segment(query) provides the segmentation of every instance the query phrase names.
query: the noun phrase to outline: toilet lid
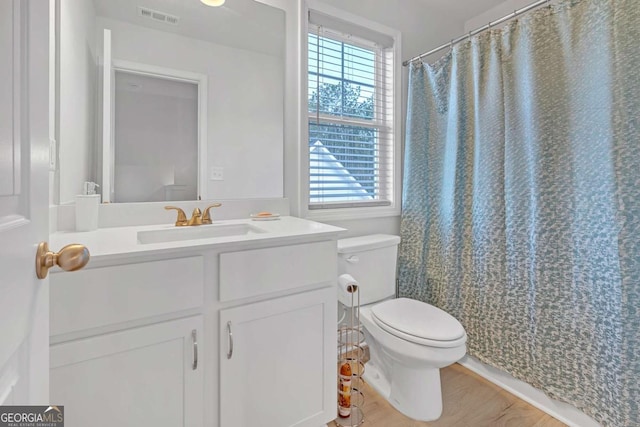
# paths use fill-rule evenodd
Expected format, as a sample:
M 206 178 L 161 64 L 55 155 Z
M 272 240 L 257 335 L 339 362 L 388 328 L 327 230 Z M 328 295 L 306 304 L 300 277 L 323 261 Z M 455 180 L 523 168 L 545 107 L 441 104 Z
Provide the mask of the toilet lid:
M 390 333 L 415 342 L 431 342 L 445 344 L 445 342 L 457 341 L 464 337 L 466 342 L 466 335 L 463 327 L 458 320 L 444 311 L 438 308 L 420 301 L 404 298 L 400 298 L 383 302 L 372 307 L 371 312 L 378 324 Z

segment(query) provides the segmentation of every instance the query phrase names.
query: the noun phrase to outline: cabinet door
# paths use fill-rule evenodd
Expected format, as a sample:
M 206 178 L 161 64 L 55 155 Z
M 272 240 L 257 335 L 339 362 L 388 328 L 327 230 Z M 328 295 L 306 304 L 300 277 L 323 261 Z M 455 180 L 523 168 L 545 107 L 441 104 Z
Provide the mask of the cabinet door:
M 319 426 L 335 418 L 336 412 L 336 288 L 326 288 L 319 290 L 220 311 L 220 401 L 221 427 L 262 427 Z
M 203 426 L 203 390 L 202 345 L 195 344 L 202 336 L 202 318 L 198 316 L 53 345 L 50 349 L 51 360 L 50 383 L 51 401 L 65 406 L 65 419 L 67 427 L 126 427 L 152 426 L 156 427 Z

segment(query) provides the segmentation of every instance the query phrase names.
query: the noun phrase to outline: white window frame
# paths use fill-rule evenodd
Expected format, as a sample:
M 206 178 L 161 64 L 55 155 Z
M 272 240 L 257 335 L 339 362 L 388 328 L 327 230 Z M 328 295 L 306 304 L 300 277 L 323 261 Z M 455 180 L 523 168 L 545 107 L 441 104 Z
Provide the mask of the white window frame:
M 300 122 L 300 158 L 299 191 L 301 216 L 313 220 L 335 220 L 399 216 L 401 207 L 401 131 L 402 91 L 401 32 L 375 22 L 370 21 L 360 16 L 348 13 L 328 5 L 318 0 L 307 0 L 301 32 L 301 38 L 300 73 L 301 77 Z M 391 196 L 391 204 L 384 206 L 364 206 L 341 208 L 309 209 L 310 202 L 309 185 L 309 156 L 308 143 L 309 137 L 308 88 L 308 35 L 310 28 L 307 17 L 310 9 L 340 20 L 350 22 L 356 26 L 363 27 L 390 37 L 394 40 L 393 49 L 394 61 L 393 68 L 394 74 L 393 89 L 394 93 L 393 106 L 393 145 L 392 150 L 393 162 L 393 168 Z

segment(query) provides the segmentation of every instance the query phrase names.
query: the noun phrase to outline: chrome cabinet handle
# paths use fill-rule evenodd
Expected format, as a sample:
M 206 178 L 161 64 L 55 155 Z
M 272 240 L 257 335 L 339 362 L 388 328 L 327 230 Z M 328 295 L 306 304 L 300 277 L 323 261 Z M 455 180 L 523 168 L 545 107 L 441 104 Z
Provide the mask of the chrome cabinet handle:
M 233 355 L 233 353 L 234 347 L 232 330 L 231 329 L 232 325 L 231 321 L 227 321 L 227 328 L 229 343 L 229 349 L 227 353 L 227 359 L 231 359 Z
M 193 357 L 192 370 L 196 370 L 198 366 L 198 348 L 197 335 L 197 331 L 194 329 L 191 334 L 192 335 L 193 347 Z

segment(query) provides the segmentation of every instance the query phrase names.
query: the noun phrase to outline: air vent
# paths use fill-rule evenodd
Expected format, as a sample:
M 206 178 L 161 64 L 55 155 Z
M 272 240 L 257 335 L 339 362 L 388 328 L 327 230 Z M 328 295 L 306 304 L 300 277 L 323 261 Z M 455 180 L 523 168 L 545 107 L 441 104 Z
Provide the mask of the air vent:
M 178 25 L 179 21 L 179 17 L 162 12 L 139 6 L 138 9 L 138 15 L 144 18 L 152 19 L 154 21 L 166 23 L 172 25 Z

